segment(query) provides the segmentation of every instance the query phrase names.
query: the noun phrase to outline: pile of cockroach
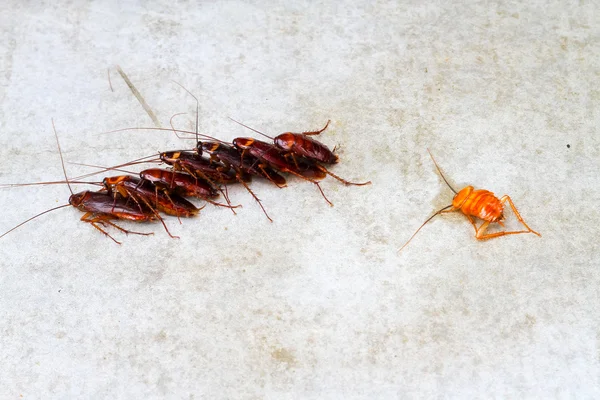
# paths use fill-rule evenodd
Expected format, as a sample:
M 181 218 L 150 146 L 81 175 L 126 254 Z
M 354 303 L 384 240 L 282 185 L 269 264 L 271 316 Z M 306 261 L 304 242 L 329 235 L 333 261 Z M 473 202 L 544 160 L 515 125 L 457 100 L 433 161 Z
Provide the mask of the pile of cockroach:
M 1 238 L 31 220 L 47 213 L 70 205 L 85 213 L 80 220 L 88 223 L 118 244 L 121 244 L 105 230 L 109 225 L 127 234 L 151 235 L 124 229 L 113 221 L 124 220 L 139 222 L 160 221 L 168 234 L 172 237 L 160 213 L 178 217 L 191 217 L 197 215 L 201 209 L 185 198 L 193 197 L 217 206 L 228 208 L 234 212 L 239 205 L 232 205 L 227 192 L 228 185 L 240 184 L 252 195 L 268 219 L 272 221 L 261 202 L 248 185 L 253 177 L 262 178 L 280 188 L 287 186 L 285 174 L 289 174 L 316 185 L 324 199 L 331 205 L 318 182 L 329 175 L 346 185 L 366 186 L 372 182 L 357 183 L 348 181 L 332 173 L 325 165 L 337 164 L 338 156 L 325 145 L 313 138 L 328 128 L 329 122 L 321 130 L 299 133 L 287 132 L 272 138 L 251 128 L 246 127 L 271 139 L 272 143 L 244 137 L 235 138 L 229 143 L 196 132 L 196 145 L 193 149 L 161 152 L 158 156 L 147 157 L 104 170 L 121 171 L 131 165 L 147 162 L 163 162 L 169 168 L 152 168 L 143 170 L 137 175 L 129 174 L 105 177 L 101 182 L 89 182 L 76 180 L 94 175 L 90 174 L 69 180 L 67 176 L 57 133 L 52 122 L 65 178 L 65 182 L 44 182 L 35 184 L 66 183 L 72 192 L 67 204 L 47 210 L 25 221 L 3 234 Z M 71 183 L 99 185 L 101 190 L 75 193 L 71 190 Z M 21 184 L 2 185 L 2 187 L 24 186 Z M 225 203 L 216 201 L 221 194 Z M 172 131 L 190 133 L 173 128 Z

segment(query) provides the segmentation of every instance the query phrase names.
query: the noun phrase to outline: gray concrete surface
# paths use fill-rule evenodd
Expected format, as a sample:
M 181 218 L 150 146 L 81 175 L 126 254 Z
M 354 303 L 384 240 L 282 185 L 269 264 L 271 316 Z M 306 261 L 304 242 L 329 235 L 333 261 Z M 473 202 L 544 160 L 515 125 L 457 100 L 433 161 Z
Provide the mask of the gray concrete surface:
M 270 224 L 243 189 L 231 188 L 231 197 L 245 206 L 237 215 L 208 206 L 196 220 L 166 220 L 180 240 L 171 240 L 158 225 L 126 227 L 156 232 L 153 237 L 115 236 L 124 242 L 120 247 L 78 220 L 82 213 L 70 208 L 44 216 L 0 240 L 0 398 L 239 398 L 243 399 L 506 398 L 600 398 L 599 228 L 599 10 L 598 2 L 464 2 L 460 4 L 408 2 L 172 2 L 25 2 L 8 0 L 0 15 L 0 183 L 61 179 L 62 173 L 50 123 L 54 117 L 67 161 L 108 165 L 191 144 L 164 132 L 136 131 L 99 135 L 110 129 L 154 126 L 116 71 L 116 64 L 124 69 L 165 127 L 174 113 L 177 127 L 193 129 L 195 101 L 170 80 L 179 81 L 200 97 L 200 130 L 225 140 L 254 135 L 226 118 L 233 117 L 270 134 L 318 128 L 331 118 L 331 126 L 321 139 L 330 146 L 339 145 L 341 162 L 333 170 L 346 178 L 373 181 L 372 187 L 345 187 L 328 178 L 322 186 L 336 207 L 329 208 L 312 185 L 293 179 L 284 191 L 259 181 L 252 185 L 275 221 Z M 429 147 L 453 185 L 471 185 L 511 196 L 525 219 L 542 237 L 519 235 L 478 243 L 466 218 L 458 214 L 442 216 L 428 224 L 401 254 L 396 252 L 428 215 L 451 201 L 451 195 L 426 153 Z M 65 203 L 70 193 L 65 186 L 1 189 L 2 232 L 40 211 Z M 91 169 L 67 163 L 70 177 Z

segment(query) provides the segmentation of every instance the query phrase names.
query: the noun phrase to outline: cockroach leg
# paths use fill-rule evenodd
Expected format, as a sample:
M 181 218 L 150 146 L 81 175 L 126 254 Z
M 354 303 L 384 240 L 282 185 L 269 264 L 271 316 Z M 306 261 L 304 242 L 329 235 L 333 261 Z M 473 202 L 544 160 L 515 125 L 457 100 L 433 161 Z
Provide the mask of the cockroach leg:
M 330 206 L 332 207 L 334 206 L 332 202 L 327 198 L 319 183 L 319 182 L 314 181 L 316 182 L 313 182 L 318 188 L 323 197 Z
M 315 131 L 303 132 L 304 135 L 308 135 L 309 136 L 314 135 L 318 135 L 327 129 L 328 125 L 330 124 L 331 120 L 328 120 L 326 124 L 321 130 Z
M 163 218 L 161 217 L 159 213 L 149 202 L 145 197 L 141 197 L 141 199 L 162 224 L 165 230 L 170 237 L 174 239 L 178 239 L 181 237 L 172 235 L 169 230 L 165 223 Z M 134 198 L 137 196 L 133 195 L 129 197 L 132 197 L 136 202 L 138 201 Z
M 497 237 L 514 234 L 529 233 L 533 233 L 540 237 L 542 235 L 531 229 L 525 222 L 519 213 L 511 199 L 507 194 L 500 199 L 500 201 L 503 205 L 508 202 L 515 215 L 521 224 L 523 224 L 528 230 L 514 231 L 505 231 L 485 234 L 485 232 L 489 226 L 490 221 L 485 221 L 478 229 L 472 220 L 469 215 L 469 219 L 475 228 L 476 230 L 476 238 L 479 240 L 485 240 Z
M 270 222 L 273 222 L 272 218 L 270 217 L 263 206 L 261 201 L 254 193 L 247 184 L 242 178 L 239 174 L 235 174 L 238 178 L 238 180 L 246 189 L 253 197 L 255 199 Z
M 321 165 L 317 164 L 317 168 L 336 179 L 337 180 L 343 183 L 347 186 L 353 185 L 356 186 L 361 186 L 368 185 L 372 183 L 371 181 L 363 182 L 359 183 L 355 182 L 351 182 L 346 180 L 331 172 L 326 168 Z
M 265 177 L 279 188 L 283 188 L 287 187 L 287 184 L 280 185 L 271 178 L 265 168 L 265 165 L 263 164 L 258 164 L 257 167 L 263 172 L 264 176 Z
M 542 235 L 537 232 L 532 230 L 525 222 L 518 211 L 511 198 L 507 195 L 505 195 L 500 199 L 501 203 L 508 201 L 509 204 L 515 215 L 520 222 L 527 228 L 529 232 L 533 233 L 540 237 Z
M 88 223 L 119 245 L 123 244 L 118 241 L 107 232 L 101 228 L 98 224 L 107 225 L 107 224 L 112 226 L 126 234 L 134 234 L 146 236 L 153 235 L 152 231 L 151 233 L 146 233 L 131 231 L 125 229 L 110 221 L 108 216 L 96 215 L 91 212 L 87 212 L 79 219 L 82 221 Z
M 334 205 L 326 196 L 319 183 L 319 182 L 306 177 L 296 172 L 291 170 L 287 170 L 286 172 L 287 172 L 311 183 L 315 184 L 318 188 L 323 197 L 329 205 L 333 207 Z

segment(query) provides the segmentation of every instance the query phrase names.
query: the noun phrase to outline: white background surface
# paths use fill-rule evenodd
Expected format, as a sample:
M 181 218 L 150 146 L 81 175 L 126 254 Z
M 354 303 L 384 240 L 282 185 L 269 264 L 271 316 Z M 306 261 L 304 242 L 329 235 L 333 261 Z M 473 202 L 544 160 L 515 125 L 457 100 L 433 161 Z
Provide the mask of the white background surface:
M 309 4 L 230 2 L 55 2 L 51 5 L 9 0 L 0 15 L 0 183 L 54 180 L 62 176 L 50 122 L 54 117 L 67 161 L 111 165 L 164 150 L 190 146 L 167 133 L 147 131 L 97 135 L 109 129 L 152 126 L 152 122 L 116 72 L 117 63 L 127 73 L 165 127 L 174 113 L 188 112 L 175 120 L 179 128 L 192 129 L 196 103 L 170 80 L 178 80 L 200 97 L 200 130 L 225 140 L 255 135 L 226 119 L 230 116 L 271 134 L 314 129 L 333 119 L 321 141 L 341 147 L 335 172 L 347 178 L 373 181 L 372 187 L 347 188 L 328 178 L 322 185 L 336 207 L 328 207 L 313 185 L 293 179 L 284 191 L 260 181 L 252 185 L 275 221 L 271 225 L 242 188 L 231 188 L 232 199 L 245 205 L 238 215 L 208 206 L 196 220 L 166 220 L 180 240 L 171 240 L 158 225 L 126 227 L 156 232 L 153 237 L 115 236 L 124 242 L 120 247 L 77 219 L 82 215 L 71 207 L 45 216 L 0 239 L 0 398 L 276 398 L 600 398 L 599 225 L 599 10 L 594 2 L 469 2 L 461 5 L 384 2 L 313 2 Z M 466 218 L 456 213 L 433 220 L 400 255 L 396 251 L 432 211 L 450 203 L 452 193 L 442 182 L 426 152 L 429 147 L 451 182 L 458 188 L 468 184 L 512 197 L 524 218 L 543 238 L 525 234 L 478 243 Z M 40 211 L 66 202 L 69 192 L 65 186 L 1 189 L 2 232 Z M 90 170 L 67 164 L 70 177 Z

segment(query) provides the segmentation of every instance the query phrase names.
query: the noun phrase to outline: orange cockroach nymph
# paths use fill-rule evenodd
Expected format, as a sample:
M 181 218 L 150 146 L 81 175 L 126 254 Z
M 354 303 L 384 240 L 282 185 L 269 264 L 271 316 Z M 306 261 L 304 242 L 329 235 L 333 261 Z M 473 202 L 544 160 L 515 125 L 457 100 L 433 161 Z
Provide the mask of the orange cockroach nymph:
M 509 196 L 505 195 L 499 199 L 491 192 L 483 189 L 476 189 L 472 186 L 468 186 L 457 192 L 447 181 L 437 163 L 428 149 L 429 154 L 442 178 L 447 185 L 455 194 L 451 204 L 437 211 L 423 223 L 411 237 L 399 250 L 400 252 L 408 244 L 421 229 L 426 224 L 436 216 L 443 213 L 459 211 L 465 215 L 473 226 L 475 230 L 475 237 L 479 240 L 485 240 L 512 234 L 531 233 L 541 237 L 539 233 L 533 230 L 526 224 Z M 493 232 L 495 233 L 485 233 L 491 223 L 497 223 L 503 226 L 504 214 L 504 206 L 507 201 L 519 221 L 527 230 Z M 484 222 L 478 227 L 475 222 L 474 217 L 481 219 Z

